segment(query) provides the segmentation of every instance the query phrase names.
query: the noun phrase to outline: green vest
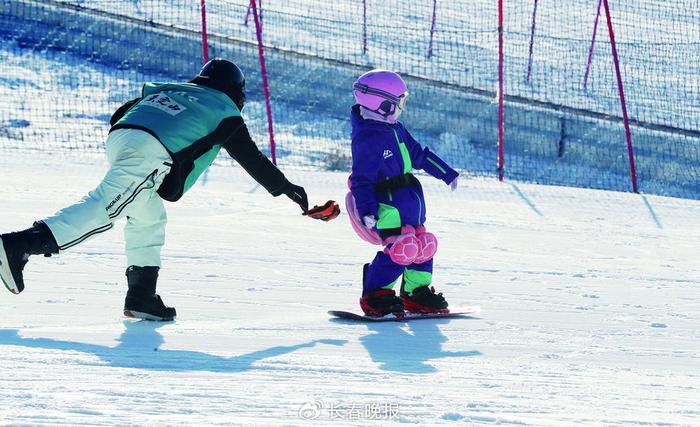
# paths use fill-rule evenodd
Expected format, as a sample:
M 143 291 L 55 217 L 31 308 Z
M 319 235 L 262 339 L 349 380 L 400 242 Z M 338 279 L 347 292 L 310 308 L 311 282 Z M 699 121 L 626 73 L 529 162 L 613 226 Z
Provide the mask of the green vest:
M 130 109 L 116 124 L 148 129 L 155 135 L 170 153 L 176 153 L 192 145 L 198 140 L 213 132 L 223 119 L 234 116 L 240 116 L 240 112 L 232 100 L 222 92 L 210 88 L 189 83 L 147 83 L 143 86 L 142 99 Z M 221 144 L 215 146 L 195 160 L 193 169 L 186 178 L 184 192 L 191 188 L 202 173 L 211 165 L 221 149 Z

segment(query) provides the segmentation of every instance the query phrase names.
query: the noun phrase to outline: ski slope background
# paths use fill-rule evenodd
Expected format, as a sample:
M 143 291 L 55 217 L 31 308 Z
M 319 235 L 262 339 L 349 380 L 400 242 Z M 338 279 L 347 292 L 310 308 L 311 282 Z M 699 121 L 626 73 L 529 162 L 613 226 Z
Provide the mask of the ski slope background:
M 697 425 L 700 414 L 700 301 L 697 233 L 700 228 L 700 202 L 632 194 L 497 182 L 492 179 L 465 178 L 456 192 L 425 176 L 429 228 L 440 237 L 434 283 L 454 308 L 481 306 L 477 318 L 366 325 L 329 320 L 327 309 L 358 310 L 362 264 L 372 259 L 375 248 L 357 239 L 344 215 L 329 224 L 305 219 L 286 197 L 272 198 L 239 169 L 221 161 L 180 203 L 167 205 L 170 220 L 159 289 L 165 301 L 178 309 L 178 320 L 171 323 L 132 322 L 120 316 L 126 288 L 122 225 L 54 258 L 33 257 L 26 269 L 27 290 L 18 296 L 0 292 L 0 424 L 17 425 L 432 425 Z M 68 99 L 110 99 L 115 107 L 143 82 L 114 77 L 125 93 L 108 93 L 98 85 L 73 86 L 64 76 L 74 71 L 59 59 L 39 57 L 27 51 L 17 55 L 3 42 L 2 58 L 12 66 L 0 81 L 3 107 L 17 111 L 17 119 L 0 136 L 0 232 L 19 230 L 79 199 L 99 182 L 107 168 L 103 156 L 59 150 L 43 153 L 41 147 L 86 137 L 86 129 L 105 134 L 109 111 L 89 111 L 54 122 L 33 121 L 29 112 L 65 108 Z M 313 203 L 344 199 L 347 174 L 297 170 L 286 170 L 291 180 L 306 187 Z M 323 140 L 314 135 L 313 143 L 326 148 L 347 137 L 344 118 L 314 117 L 314 125 L 340 129 Z M 311 122 L 291 105 L 278 104 L 275 111 L 294 120 L 278 125 L 280 134 L 292 134 L 296 124 Z M 251 98 L 245 113 L 260 118 L 263 105 Z M 469 150 L 469 164 L 494 161 Z M 29 88 L 25 100 L 15 96 L 18 85 Z M 305 141 L 309 135 L 299 132 L 294 142 Z M 100 148 L 102 140 L 84 141 Z
M 391 424 L 436 425 L 696 425 L 700 416 L 700 292 L 698 288 L 697 231 L 700 227 L 700 202 L 620 193 L 465 179 L 454 194 L 437 181 L 425 178 L 429 226 L 440 238 L 434 282 L 455 308 L 478 305 L 482 310 L 474 319 L 417 321 L 410 323 L 363 324 L 329 320 L 327 309 L 358 309 L 361 265 L 372 258 L 375 248 L 355 238 L 345 215 L 328 224 L 303 218 L 290 200 L 271 197 L 238 168 L 215 167 L 180 203 L 167 205 L 170 220 L 159 289 L 166 302 L 178 308 L 179 318 L 173 323 L 132 322 L 120 316 L 126 287 L 121 226 L 53 258 L 32 257 L 26 271 L 27 290 L 20 295 L 0 294 L 0 402 L 0 421 L 10 425 L 381 425 Z M 0 223 L 3 231 L 20 229 L 78 199 L 102 178 L 107 162 L 99 157 L 5 151 L 0 158 Z M 345 173 L 293 171 L 289 178 L 306 187 L 313 202 L 344 197 Z
M 435 3 L 434 57 L 426 58 L 434 3 L 387 0 L 380 2 L 324 2 L 317 0 L 265 0 L 259 2 L 265 22 L 264 37 L 267 45 L 352 64 L 383 67 L 436 81 L 484 90 L 495 90 L 498 84 L 497 65 L 497 2 L 490 0 L 454 0 Z M 607 29 L 602 23 L 598 30 L 589 88 L 584 88 L 583 82 L 598 3 L 594 0 L 568 0 L 565 7 L 541 6 L 537 12 L 531 79 L 526 79 L 532 27 L 533 0 L 515 0 L 505 4 L 506 94 L 587 109 L 617 116 L 621 114 L 618 91 L 608 44 Z M 692 100 L 698 93 L 700 78 L 693 59 L 700 55 L 700 28 L 695 24 L 700 17 L 700 11 L 694 2 L 682 0 L 669 4 L 656 0 L 639 0 L 635 3 L 610 0 L 626 83 L 625 87 L 631 116 L 644 121 L 695 130 L 700 129 L 700 105 Z M 115 1 L 57 0 L 61 2 L 198 30 L 201 26 L 200 2 L 148 0 Z M 247 3 L 227 0 L 206 2 L 209 33 L 231 36 L 256 44 L 253 20 Z M 366 53 L 362 45 L 363 11 L 367 17 L 368 44 Z

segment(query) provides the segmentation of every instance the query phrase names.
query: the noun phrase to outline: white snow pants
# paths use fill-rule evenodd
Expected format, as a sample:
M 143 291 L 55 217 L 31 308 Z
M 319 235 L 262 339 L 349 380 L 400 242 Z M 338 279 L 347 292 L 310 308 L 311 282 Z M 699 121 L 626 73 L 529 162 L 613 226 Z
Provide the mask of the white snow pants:
M 89 238 L 112 228 L 115 221 L 123 217 L 127 218 L 124 234 L 126 250 L 127 266 L 161 266 L 160 252 L 164 242 L 167 219 L 162 200 L 156 191 L 169 171 L 172 161 L 169 154 L 156 138 L 144 131 L 133 129 L 119 129 L 110 133 L 106 142 L 106 149 L 110 168 L 100 184 L 78 203 L 63 209 L 44 221 L 53 233 L 61 251 L 65 250 L 81 243 Z

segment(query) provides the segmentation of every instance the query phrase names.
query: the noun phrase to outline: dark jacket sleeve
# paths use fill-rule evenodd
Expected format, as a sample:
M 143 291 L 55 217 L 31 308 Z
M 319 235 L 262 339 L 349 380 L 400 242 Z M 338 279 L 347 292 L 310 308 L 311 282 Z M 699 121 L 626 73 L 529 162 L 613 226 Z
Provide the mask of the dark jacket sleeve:
M 245 169 L 247 173 L 268 191 L 272 196 L 277 196 L 283 193 L 289 183 L 283 173 L 260 151 L 250 135 L 246 125 L 241 121 L 235 132 L 231 135 L 223 145 L 229 155 L 233 158 Z
M 110 119 L 110 126 L 114 126 L 126 113 L 130 108 L 141 100 L 141 98 L 136 98 L 127 102 L 118 108 L 113 114 Z
M 413 165 L 417 169 L 422 169 L 430 175 L 441 180 L 447 184 L 449 184 L 460 174 L 452 168 L 436 154 L 427 147 L 423 148 L 412 136 L 408 131 L 405 132 L 408 136 L 409 151 Z

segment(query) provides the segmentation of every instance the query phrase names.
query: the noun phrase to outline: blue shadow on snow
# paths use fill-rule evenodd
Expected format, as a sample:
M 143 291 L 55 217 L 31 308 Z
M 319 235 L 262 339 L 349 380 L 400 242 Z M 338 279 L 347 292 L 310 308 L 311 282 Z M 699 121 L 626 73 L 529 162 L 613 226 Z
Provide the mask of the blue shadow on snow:
M 342 346 L 347 340 L 321 339 L 290 346 L 277 346 L 255 352 L 229 357 L 218 356 L 196 351 L 170 350 L 163 350 L 159 348 L 164 342 L 164 337 L 156 330 L 168 323 L 160 322 L 137 322 L 125 321 L 125 330 L 119 338 L 119 344 L 114 347 L 84 343 L 43 338 L 22 338 L 16 329 L 0 329 L 0 345 L 11 345 L 56 350 L 76 351 L 95 355 L 102 361 L 113 367 L 117 367 L 156 370 L 179 371 L 240 372 L 254 369 L 263 370 L 272 368 L 254 366 L 254 363 L 262 360 L 287 354 L 305 348 L 309 348 L 319 344 Z
M 366 323 L 370 333 L 361 337 L 359 341 L 365 347 L 373 361 L 380 364 L 380 369 L 385 371 L 422 374 L 432 373 L 438 371 L 435 367 L 427 363 L 430 360 L 452 357 L 467 357 L 478 356 L 483 353 L 475 350 L 467 351 L 442 351 L 442 345 L 448 341 L 437 325 L 450 323 L 450 319 L 434 319 L 405 322 Z

